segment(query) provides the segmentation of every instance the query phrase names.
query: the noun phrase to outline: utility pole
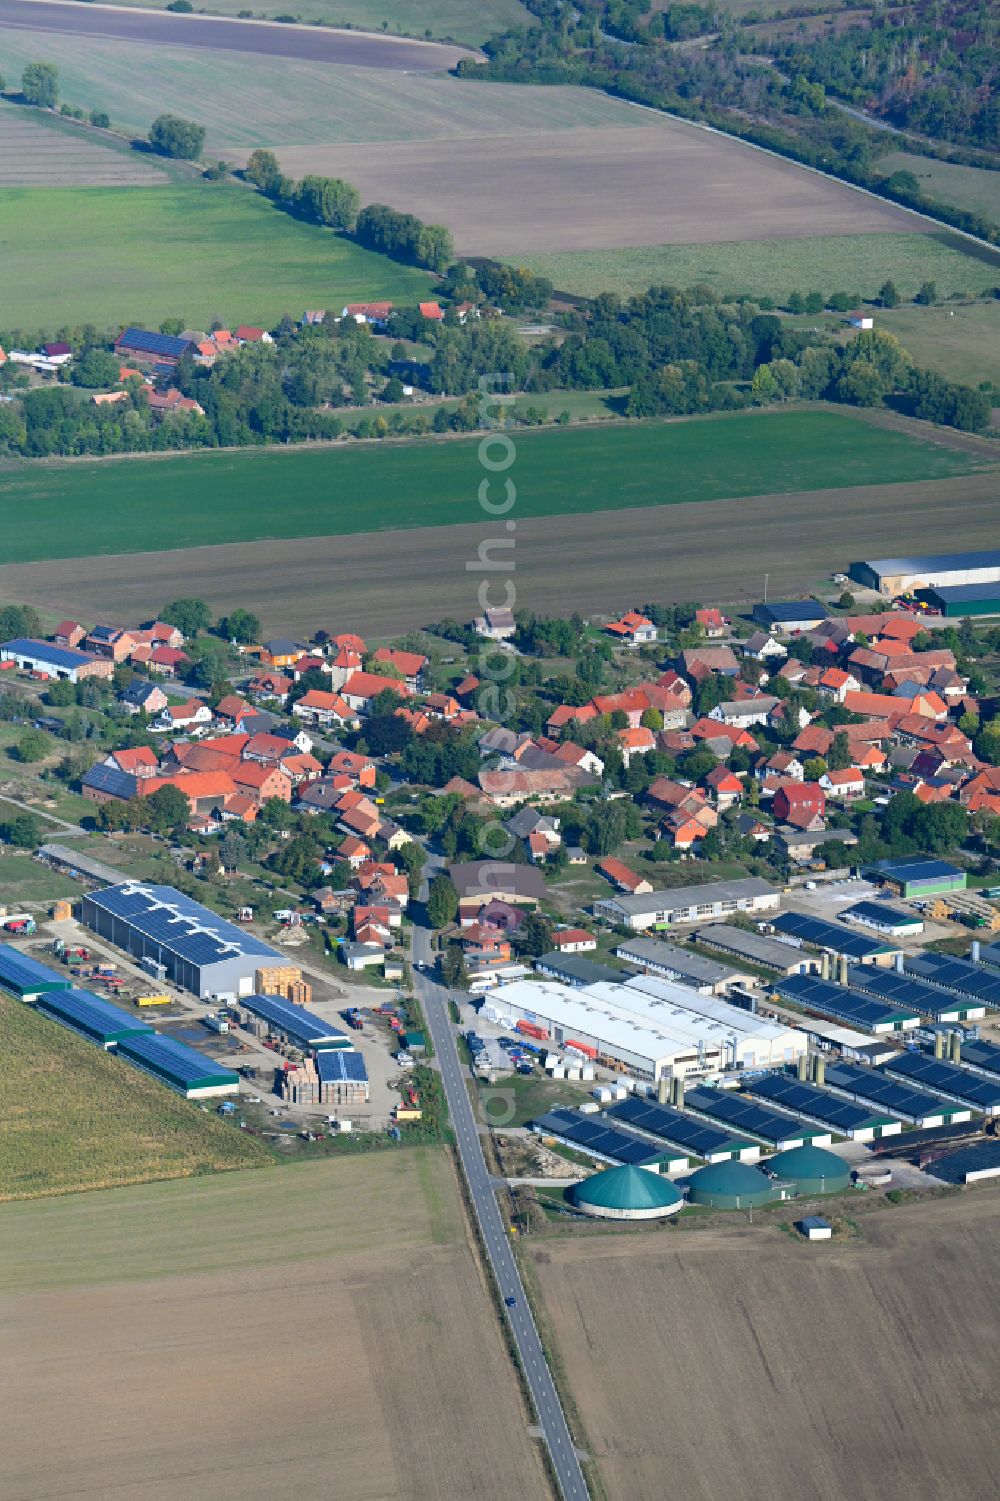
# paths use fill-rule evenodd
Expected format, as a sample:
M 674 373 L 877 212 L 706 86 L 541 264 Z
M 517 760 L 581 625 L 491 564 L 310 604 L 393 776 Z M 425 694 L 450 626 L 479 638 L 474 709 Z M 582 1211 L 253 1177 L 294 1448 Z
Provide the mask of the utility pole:
M 764 579 L 764 592 L 763 601 L 765 605 L 767 602 L 768 588 L 769 574 L 765 572 Z

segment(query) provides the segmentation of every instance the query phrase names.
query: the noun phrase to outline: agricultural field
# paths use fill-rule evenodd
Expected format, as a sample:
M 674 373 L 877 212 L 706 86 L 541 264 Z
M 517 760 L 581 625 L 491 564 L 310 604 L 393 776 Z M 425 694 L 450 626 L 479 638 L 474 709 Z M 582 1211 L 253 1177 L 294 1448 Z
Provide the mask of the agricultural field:
M 205 156 L 243 160 L 255 146 L 281 148 L 378 141 L 458 140 L 468 137 L 571 130 L 581 126 L 637 125 L 644 113 L 594 91 L 563 86 L 540 88 L 462 81 L 447 76 L 221 51 L 0 29 L 0 69 L 9 80 L 18 77 L 25 63 L 41 57 L 58 65 L 62 98 L 82 107 L 105 109 L 115 126 L 144 136 L 153 118 L 164 110 L 195 118 L 207 128 Z M 440 170 L 449 160 L 450 145 L 433 154 Z
M 0 1460 L 0 1491 L 61 1501 L 89 1492 L 141 1501 L 273 1501 L 274 1495 L 338 1494 L 356 1501 L 436 1501 L 440 1496 L 546 1501 L 550 1494 L 488 1294 L 468 1247 L 453 1168 L 442 1150 L 414 1149 L 175 1184 L 160 1184 L 45 1203 L 3 1207 L 0 1314 L 6 1332 L 0 1379 L 8 1436 Z
M 894 334 L 918 365 L 936 371 L 947 379 L 975 386 L 983 382 L 990 382 L 1000 389 L 1000 300 L 957 306 L 903 306 L 875 313 L 877 325 Z
M 51 870 L 47 866 L 32 858 L 28 851 L 18 852 L 3 851 L 0 855 L 0 892 L 7 907 L 29 905 L 37 912 L 39 908 L 59 899 L 78 899 L 83 893 L 83 887 L 67 875 Z M 0 818 L 4 819 L 22 812 L 0 799 Z
M 729 1227 L 595 1235 L 584 1240 L 528 1244 L 552 1337 L 580 1412 L 588 1451 L 594 1455 L 610 1501 L 661 1495 L 666 1473 L 672 1490 L 694 1501 L 814 1498 L 818 1501 L 880 1501 L 888 1495 L 916 1501 L 980 1501 L 998 1486 L 996 1363 L 1000 1197 L 989 1189 L 860 1216 L 861 1238 L 815 1247 L 796 1240 L 773 1224 L 748 1228 L 735 1214 Z
M 0 471 L 0 495 L 9 518 L 5 539 L 5 563 L 191 548 L 218 544 L 447 526 L 476 519 L 479 439 L 434 441 L 428 438 L 399 444 L 314 446 L 290 451 L 233 451 L 135 459 L 20 463 Z M 949 478 L 972 472 L 988 463 L 975 445 L 969 450 L 935 441 L 931 434 L 868 423 L 854 412 L 831 409 L 798 409 L 677 421 L 661 421 L 525 433 L 517 436 L 518 512 L 521 517 L 555 516 L 719 500 L 740 496 Z M 90 519 L 99 507 L 103 525 L 97 534 Z
M 753 292 L 753 265 L 780 265 L 788 241 L 794 255 L 814 237 L 875 237 L 874 260 L 882 265 L 895 233 L 912 235 L 919 222 L 902 210 L 727 137 L 653 112 L 631 108 L 632 124 L 486 139 L 475 137 L 448 143 L 446 159 L 417 140 L 388 144 L 303 146 L 281 151 L 282 166 L 295 177 L 309 171 L 345 176 L 358 185 L 365 200 L 382 201 L 451 227 L 460 253 L 501 257 L 545 271 L 566 291 L 606 290 L 606 285 L 582 287 L 538 260 L 549 252 L 624 252 L 625 267 L 635 253 L 630 246 L 682 245 L 684 257 L 700 257 L 692 245 L 713 247 L 723 233 L 739 243 L 726 247 L 736 269 L 748 259 L 751 285 L 737 276 L 731 284 Z M 536 88 L 499 85 L 529 105 Z M 659 273 L 655 258 L 641 286 L 674 278 Z M 743 241 L 764 242 L 747 255 Z M 486 87 L 469 81 L 469 91 Z
M 758 240 L 752 243 L 650 245 L 644 248 L 567 253 L 530 254 L 503 257 L 551 279 L 558 289 L 588 297 L 610 290 L 624 295 L 642 292 L 652 285 L 706 285 L 723 297 L 740 292 L 782 303 L 793 290 L 845 291 L 860 298 L 874 298 L 885 279 L 893 278 L 902 297 L 911 298 L 924 280 L 936 281 L 939 295 L 980 294 L 1000 284 L 1000 252 L 981 251 L 954 234 L 907 233 L 823 234 L 813 237 Z M 911 231 L 919 221 L 908 219 Z
M 530 25 L 533 20 L 519 0 L 295 0 L 291 11 L 273 1 L 258 0 L 257 8 L 250 12 L 240 0 L 211 0 L 208 4 L 196 6 L 199 11 L 215 15 L 271 19 L 279 15 L 293 14 L 302 22 L 320 22 L 333 27 L 344 27 L 453 41 L 467 46 L 478 47 L 491 35 L 517 25 Z M 160 0 L 124 0 L 127 4 L 162 10 Z
M 877 165 L 879 172 L 884 175 L 906 170 L 913 174 L 925 195 L 958 208 L 979 214 L 1000 224 L 1000 171 L 957 165 L 906 152 L 894 152 L 878 158 Z
M 203 1113 L 172 1091 L 14 999 L 0 995 L 0 1131 L 6 1144 L 0 1158 L 0 1200 L 27 1199 L 268 1164 L 273 1160 L 262 1146 L 211 1113 Z
M 190 183 L 143 189 L 140 200 L 123 188 L 31 188 L 0 190 L 0 246 L 5 270 L 0 282 L 0 327 L 34 330 L 90 322 L 102 328 L 120 328 L 131 320 L 154 327 L 164 318 L 178 316 L 191 326 L 207 326 L 211 320 L 273 324 L 287 313 L 298 319 L 303 309 L 374 297 L 414 303 L 430 286 L 428 275 L 368 251 L 326 229 L 290 218 L 258 195 L 235 185 Z M 53 233 L 53 224 L 72 224 L 72 255 L 63 237 Z
M 139 156 L 122 143 L 110 142 L 96 132 L 82 129 L 48 112 L 26 109 L 0 99 L 0 187 L 53 187 L 71 186 L 106 187 L 163 185 L 168 180 L 154 157 Z
M 759 600 L 767 571 L 773 596 L 811 593 L 854 558 L 899 551 L 940 552 L 979 547 L 996 523 L 996 467 L 964 477 L 780 495 L 764 493 L 732 500 L 605 510 L 575 517 L 571 528 L 562 516 L 517 519 L 516 559 L 517 606 L 550 615 L 582 611 L 620 612 L 643 600 L 708 600 L 742 605 Z M 464 525 L 189 549 L 87 560 L 0 566 L 0 592 L 9 601 L 56 603 L 80 618 L 139 618 L 151 600 L 190 594 L 205 599 L 218 614 L 250 600 L 266 631 L 297 634 L 317 629 L 356 630 L 378 641 L 450 615 L 465 621 L 476 615 L 477 570 L 466 568 L 496 531 L 481 518 Z M 785 539 L 776 554 L 774 537 Z M 859 452 L 868 439 L 859 433 Z

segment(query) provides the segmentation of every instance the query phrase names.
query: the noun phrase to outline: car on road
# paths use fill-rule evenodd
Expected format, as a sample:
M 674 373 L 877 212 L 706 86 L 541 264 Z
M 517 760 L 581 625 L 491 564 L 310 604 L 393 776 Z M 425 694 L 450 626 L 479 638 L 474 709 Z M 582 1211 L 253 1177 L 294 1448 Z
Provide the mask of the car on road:
M 508 1296 L 504 1299 L 506 1308 L 512 1308 L 516 1307 L 517 1301 L 516 1297 L 512 1296 Z

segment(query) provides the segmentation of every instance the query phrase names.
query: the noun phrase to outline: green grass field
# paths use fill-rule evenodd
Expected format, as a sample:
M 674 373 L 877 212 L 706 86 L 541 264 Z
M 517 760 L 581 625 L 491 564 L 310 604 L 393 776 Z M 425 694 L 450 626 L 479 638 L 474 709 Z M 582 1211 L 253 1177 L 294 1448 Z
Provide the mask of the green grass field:
M 83 887 L 68 876 L 52 870 L 30 856 L 29 852 L 17 853 L 3 852 L 0 856 L 0 898 L 10 909 L 13 905 L 49 903 L 61 898 L 78 899 L 83 893 Z M 5 818 L 21 811 L 0 800 L 0 817 Z M 43 821 L 41 827 L 55 836 L 56 830 L 50 830 Z
M 1000 283 L 1000 253 L 977 252 L 954 235 L 913 233 L 833 236 L 738 243 L 654 246 L 615 251 L 536 254 L 519 258 L 518 263 L 552 280 L 558 289 L 589 297 L 608 290 L 625 294 L 640 293 L 652 285 L 707 285 L 720 295 L 740 293 L 770 297 L 780 303 L 794 290 L 845 291 L 857 297 L 872 298 L 887 278 L 894 279 L 902 296 L 911 298 L 924 280 L 935 280 L 942 297 L 955 292 L 978 294 Z
M 20 464 L 0 471 L 0 497 L 6 505 L 5 562 L 19 562 L 195 547 L 201 545 L 483 522 L 476 496 L 482 474 L 477 439 L 378 446 L 321 447 L 291 451 L 245 451 L 117 461 Z M 708 420 L 560 430 L 516 435 L 517 515 L 565 515 L 753 495 L 944 478 L 978 470 L 985 462 L 939 445 L 870 425 L 847 412 L 809 410 L 733 416 Z
M 478 46 L 491 35 L 516 25 L 531 25 L 533 19 L 518 0 L 292 0 L 286 7 L 272 0 L 259 0 L 252 12 L 239 0 L 210 0 L 210 3 L 196 5 L 196 9 L 207 14 L 271 19 L 276 16 L 293 14 L 301 21 L 321 21 L 336 28 L 346 26 L 374 32 L 384 31 L 422 38 L 427 35 L 437 40 L 449 40 L 469 46 Z M 162 10 L 162 0 L 123 0 L 126 4 Z
M 923 192 L 929 197 L 965 210 L 977 213 L 1000 224 L 1000 172 L 948 163 L 905 152 L 895 152 L 878 158 L 877 169 L 882 176 L 904 170 L 911 172 L 917 179 Z
M 204 1113 L 150 1077 L 120 1061 L 18 1001 L 0 995 L 0 1134 L 5 1139 L 0 1159 L 0 1200 L 21 1199 L 181 1177 L 227 1169 L 263 1166 L 273 1160 L 265 1148 L 212 1113 Z
M 461 1234 L 460 1211 L 445 1153 L 436 1148 L 416 1148 L 252 1173 L 202 1177 L 186 1184 L 165 1182 L 28 1204 L 8 1204 L 2 1209 L 3 1247 L 0 1257 L 6 1291 L 17 1292 L 270 1266 L 315 1258 L 374 1252 L 389 1244 L 402 1249 L 449 1243 Z
M 621 124 L 635 128 L 643 123 L 642 112 L 591 90 L 572 87 L 522 88 L 450 78 L 229 52 L 76 37 L 17 30 L 0 30 L 0 73 L 14 81 L 28 61 L 42 59 L 58 65 L 62 98 L 81 107 L 105 109 L 115 126 L 143 136 L 157 113 L 172 111 L 207 127 L 205 157 L 244 157 L 253 147 L 448 138 L 482 134 L 507 134 Z
M 412 303 L 428 292 L 428 276 L 368 251 L 320 227 L 293 220 L 253 192 L 234 185 L 195 183 L 158 188 L 104 188 L 12 189 L 0 192 L 0 327 L 34 330 L 88 322 L 110 329 L 134 321 L 154 327 L 165 317 L 177 316 L 190 326 L 207 326 L 210 320 L 272 324 L 286 313 L 297 319 L 306 307 L 342 307 L 345 301 L 380 298 Z
M 988 381 L 1000 388 L 1000 301 L 990 301 L 966 305 L 925 307 L 909 305 L 875 313 L 877 325 L 896 335 L 917 364 L 937 372 L 948 379 L 972 385 Z

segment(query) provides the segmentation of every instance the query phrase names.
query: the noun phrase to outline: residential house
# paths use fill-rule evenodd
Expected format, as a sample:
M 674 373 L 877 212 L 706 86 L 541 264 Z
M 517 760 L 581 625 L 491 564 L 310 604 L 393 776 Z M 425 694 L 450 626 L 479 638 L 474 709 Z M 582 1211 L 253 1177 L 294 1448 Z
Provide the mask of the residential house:
M 162 688 L 145 678 L 136 677 L 119 696 L 119 701 L 130 714 L 144 713 L 152 718 L 158 715 L 167 707 L 168 699 Z
M 132 747 L 112 751 L 104 759 L 103 764 L 114 768 L 140 780 L 149 777 L 157 775 L 159 768 L 158 758 L 150 747 Z
M 577 928 L 556 929 L 552 936 L 552 949 L 561 954 L 567 954 L 589 952 L 597 949 L 597 940 L 595 936 L 585 930 Z
M 862 684 L 851 674 L 840 668 L 831 667 L 823 670 L 817 684 L 817 692 L 822 696 L 833 699 L 837 703 L 843 705 L 848 692 L 859 692 Z
M 259 675 L 252 680 L 247 690 L 248 696 L 255 701 L 266 701 L 270 699 L 284 699 L 293 685 L 292 678 L 276 672 L 268 672 Z
M 575 767 L 561 765 L 550 757 L 552 767 L 543 769 L 484 770 L 480 772 L 478 780 L 483 793 L 497 808 L 513 807 L 520 802 L 533 799 L 543 802 L 567 801 L 579 787 L 591 784 L 594 779 Z
M 342 696 L 349 708 L 363 715 L 371 713 L 374 702 L 380 694 L 386 691 L 392 691 L 404 698 L 408 696 L 410 691 L 403 682 L 363 671 L 351 672 L 342 689 Z
M 811 724 L 803 728 L 792 743 L 792 749 L 800 755 L 811 757 L 826 757 L 832 746 L 835 736 L 835 732 L 821 725 Z
M 378 668 L 389 666 L 395 669 L 400 673 L 408 688 L 413 692 L 418 691 L 424 671 L 429 660 L 422 654 L 382 647 L 374 652 L 372 660 Z
M 865 782 L 863 773 L 859 768 L 853 767 L 846 769 L 826 772 L 819 780 L 819 786 L 832 798 L 848 800 L 864 796 L 865 791 Z
M 731 647 L 727 646 L 701 647 L 685 649 L 680 653 L 680 667 L 686 679 L 698 681 L 700 674 L 720 673 L 725 676 L 737 677 L 739 673 L 739 664 Z
M 474 620 L 474 628 L 477 634 L 483 638 L 501 642 L 511 639 L 516 631 L 516 624 L 511 608 L 486 608 L 482 616 Z
M 767 725 L 772 712 L 780 699 L 766 695 L 722 702 L 710 711 L 708 718 L 729 726 L 747 729 L 754 725 Z
M 823 828 L 826 805 L 826 795 L 819 783 L 802 783 L 789 781 L 782 784 L 775 793 L 773 805 L 774 816 L 801 831 L 813 831 Z
M 135 649 L 136 643 L 134 639 L 128 632 L 116 627 L 101 625 L 95 625 L 86 637 L 83 649 L 95 656 L 110 660 L 117 665 L 124 662 Z
M 740 778 L 723 765 L 719 765 L 710 772 L 705 779 L 706 786 L 719 811 L 724 811 L 741 801 L 744 789 Z
M 350 751 L 341 751 L 334 754 L 329 763 L 327 770 L 332 775 L 347 775 L 355 785 L 362 788 L 374 788 L 377 780 L 377 770 L 375 762 L 367 756 Z
M 591 701 L 598 715 L 610 715 L 622 712 L 626 717 L 629 728 L 638 728 L 641 724 L 642 716 L 650 706 L 647 696 L 639 688 L 630 688 L 619 693 L 603 695 L 595 695 Z
M 151 412 L 161 420 L 165 417 L 177 414 L 187 414 L 204 415 L 204 409 L 197 400 L 187 397 L 177 388 L 171 387 L 162 392 L 144 387 L 143 393 Z
M 78 648 L 86 636 L 86 629 L 78 622 L 70 620 L 65 620 L 57 627 L 53 637 L 53 643 L 58 646 L 73 648 Z
M 424 711 L 431 718 L 450 722 L 464 716 L 473 719 L 477 717 L 473 714 L 469 715 L 462 707 L 458 700 L 449 694 L 443 693 L 429 693 L 424 700 Z
M 695 624 L 700 627 L 706 638 L 710 640 L 719 638 L 725 635 L 728 623 L 718 608 L 705 608 L 696 610 L 695 615 Z
M 623 760 L 626 769 L 630 766 L 632 758 L 637 755 L 644 755 L 656 749 L 656 737 L 653 731 L 645 727 L 641 726 L 637 728 L 626 728 L 619 731 L 617 737 Z
M 174 679 L 180 678 L 190 663 L 190 658 L 182 649 L 160 646 L 150 650 L 146 662 L 149 670 L 159 676 Z
M 161 713 L 157 721 L 157 727 L 174 731 L 188 730 L 196 727 L 210 724 L 213 716 L 210 707 L 203 701 L 193 698 L 181 705 L 168 705 Z
M 636 648 L 643 645 L 655 643 L 657 639 L 657 628 L 648 618 L 635 610 L 631 610 L 618 620 L 609 623 L 604 626 L 604 631 L 625 645 Z
M 276 638 L 263 644 L 261 654 L 263 662 L 268 666 L 275 669 L 281 669 L 291 667 L 303 654 L 302 649 L 293 641 L 283 638 Z
M 340 693 L 311 689 L 294 703 L 291 710 L 293 716 L 319 728 L 324 728 L 357 725 L 359 722 L 357 714 Z
M 263 329 L 257 327 L 245 325 L 239 325 L 233 331 L 233 337 L 239 345 L 260 343 L 269 344 L 274 342 L 270 333 Z
M 390 301 L 371 301 L 344 305 L 340 317 L 349 319 L 360 325 L 366 324 L 379 328 L 385 328 L 394 304 Z

